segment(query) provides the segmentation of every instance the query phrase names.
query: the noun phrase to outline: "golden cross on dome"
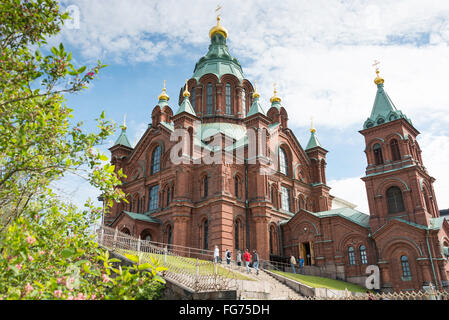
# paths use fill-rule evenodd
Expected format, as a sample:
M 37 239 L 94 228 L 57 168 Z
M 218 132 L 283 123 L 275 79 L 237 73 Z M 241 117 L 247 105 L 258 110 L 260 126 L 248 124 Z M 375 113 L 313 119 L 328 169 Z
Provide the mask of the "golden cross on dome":
M 274 94 L 276 95 L 277 92 L 276 87 L 277 86 L 276 82 L 273 83 L 274 89 Z
M 217 9 L 215 10 L 217 13 L 217 17 L 221 16 L 220 15 L 220 11 L 222 8 L 222 6 L 221 5 L 217 5 Z
M 311 127 L 310 132 L 314 133 L 315 131 L 316 133 L 316 129 L 314 128 L 313 121 L 313 117 L 310 118 L 311 122 Z
M 374 60 L 374 62 L 372 66 L 376 68 L 377 71 L 379 69 L 378 66 L 380 63 L 378 60 Z
M 126 112 L 124 115 L 122 129 L 125 130 L 126 130 L 127 126 L 126 128 Z

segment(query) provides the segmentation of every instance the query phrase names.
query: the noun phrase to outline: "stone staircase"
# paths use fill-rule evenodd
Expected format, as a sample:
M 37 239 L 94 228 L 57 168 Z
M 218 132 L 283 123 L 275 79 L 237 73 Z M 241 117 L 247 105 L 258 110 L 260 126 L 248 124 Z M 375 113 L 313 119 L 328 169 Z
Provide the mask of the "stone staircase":
M 229 264 L 223 263 L 221 266 L 232 270 L 253 279 L 255 281 L 244 280 L 240 280 L 238 292 L 238 296 L 242 300 L 256 299 L 261 300 L 297 300 L 302 299 L 302 295 L 280 282 L 262 269 L 259 269 L 259 273 L 257 275 L 255 269 L 251 267 L 251 274 L 247 273 L 246 267 L 238 266 L 233 263 Z

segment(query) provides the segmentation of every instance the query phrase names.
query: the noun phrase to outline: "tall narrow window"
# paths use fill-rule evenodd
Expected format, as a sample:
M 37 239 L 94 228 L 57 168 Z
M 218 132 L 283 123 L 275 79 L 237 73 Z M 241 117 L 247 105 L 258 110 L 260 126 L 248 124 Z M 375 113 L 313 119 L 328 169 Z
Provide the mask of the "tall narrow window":
M 212 114 L 212 84 L 210 83 L 207 84 L 206 99 L 206 113 L 208 114 Z
M 391 213 L 396 213 L 401 212 L 405 210 L 404 205 L 402 194 L 402 193 L 399 187 L 393 186 L 388 189 L 386 193 L 387 202 L 388 208 L 388 212 Z
M 151 161 L 151 174 L 154 174 L 160 171 L 160 161 L 161 151 L 161 147 L 159 144 L 154 150 L 152 154 Z
M 196 111 L 195 108 L 195 102 L 196 104 L 195 97 L 195 89 L 193 86 L 191 90 L 192 91 L 191 94 L 191 104 L 194 110 Z
M 235 185 L 235 194 L 236 198 L 239 198 L 239 181 L 238 177 L 235 177 L 234 181 Z
M 382 164 L 384 163 L 383 158 L 381 146 L 379 144 L 375 144 L 373 147 L 373 150 L 375 158 L 375 164 L 378 165 Z
M 284 149 L 282 148 L 280 148 L 279 151 L 279 160 L 280 172 L 286 175 L 288 175 L 288 166 L 286 153 Z
M 203 197 L 206 198 L 208 195 L 208 178 L 209 177 L 205 176 L 203 182 L 203 189 L 204 189 L 203 193 Z
M 166 207 L 168 207 L 170 203 L 171 199 L 171 188 L 169 187 L 167 187 L 167 194 L 166 203 Z
M 390 144 L 392 156 L 392 160 L 395 161 L 399 160 L 401 159 L 398 142 L 396 139 L 392 139 L 394 140 L 391 140 Z
M 203 249 L 208 249 L 208 220 L 205 220 L 203 226 Z
M 242 108 L 243 116 L 246 117 L 246 91 L 244 88 L 242 91 Z
M 159 205 L 158 202 L 159 189 L 159 185 L 158 185 L 151 187 L 151 188 L 149 192 L 149 211 L 151 211 L 157 209 Z
M 273 205 L 273 207 L 277 208 L 278 201 L 277 200 L 276 195 L 276 191 L 274 187 L 271 187 L 271 201 Z
M 231 91 L 231 85 L 228 83 L 226 83 L 226 114 L 230 115 L 231 113 L 232 115 L 232 108 Z
M 405 256 L 401 256 L 400 261 L 401 259 L 401 263 L 403 278 L 403 280 L 410 280 L 411 278 L 411 273 L 409 264 L 408 257 L 404 255 Z
M 281 187 L 282 197 L 282 201 L 281 205 L 283 210 L 290 212 L 290 190 L 287 188 L 283 186 Z
M 350 265 L 354 265 L 356 264 L 355 259 L 354 249 L 352 246 L 348 248 L 348 252 L 349 262 Z
M 270 254 L 273 254 L 273 232 L 272 228 L 270 228 L 269 235 L 269 250 Z
M 237 220 L 235 221 L 234 230 L 235 245 L 235 249 L 237 250 L 240 249 L 239 244 L 239 234 L 240 224 L 239 220 Z
M 360 246 L 360 251 L 361 263 L 363 264 L 367 264 L 368 262 L 367 263 L 367 258 L 366 247 L 363 245 Z

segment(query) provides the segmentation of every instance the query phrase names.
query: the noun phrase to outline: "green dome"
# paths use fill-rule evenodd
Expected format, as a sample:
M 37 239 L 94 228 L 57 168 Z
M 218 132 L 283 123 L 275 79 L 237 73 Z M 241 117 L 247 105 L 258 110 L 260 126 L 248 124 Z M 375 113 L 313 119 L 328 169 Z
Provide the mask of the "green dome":
M 231 74 L 237 77 L 241 82 L 244 78 L 242 68 L 237 59 L 232 57 L 226 44 L 226 40 L 224 36 L 216 32 L 211 38 L 211 42 L 208 53 L 204 56 L 196 63 L 193 76 L 197 81 L 204 75 L 209 73 L 214 74 L 220 79 L 225 74 Z

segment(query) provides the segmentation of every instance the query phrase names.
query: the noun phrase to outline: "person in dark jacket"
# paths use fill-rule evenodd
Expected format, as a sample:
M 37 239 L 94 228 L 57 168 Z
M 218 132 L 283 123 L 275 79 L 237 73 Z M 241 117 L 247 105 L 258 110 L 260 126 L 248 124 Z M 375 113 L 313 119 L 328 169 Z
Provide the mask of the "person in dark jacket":
M 259 258 L 256 250 L 254 250 L 253 253 L 253 267 L 255 268 L 257 276 L 259 273 L 258 269 L 259 263 Z

